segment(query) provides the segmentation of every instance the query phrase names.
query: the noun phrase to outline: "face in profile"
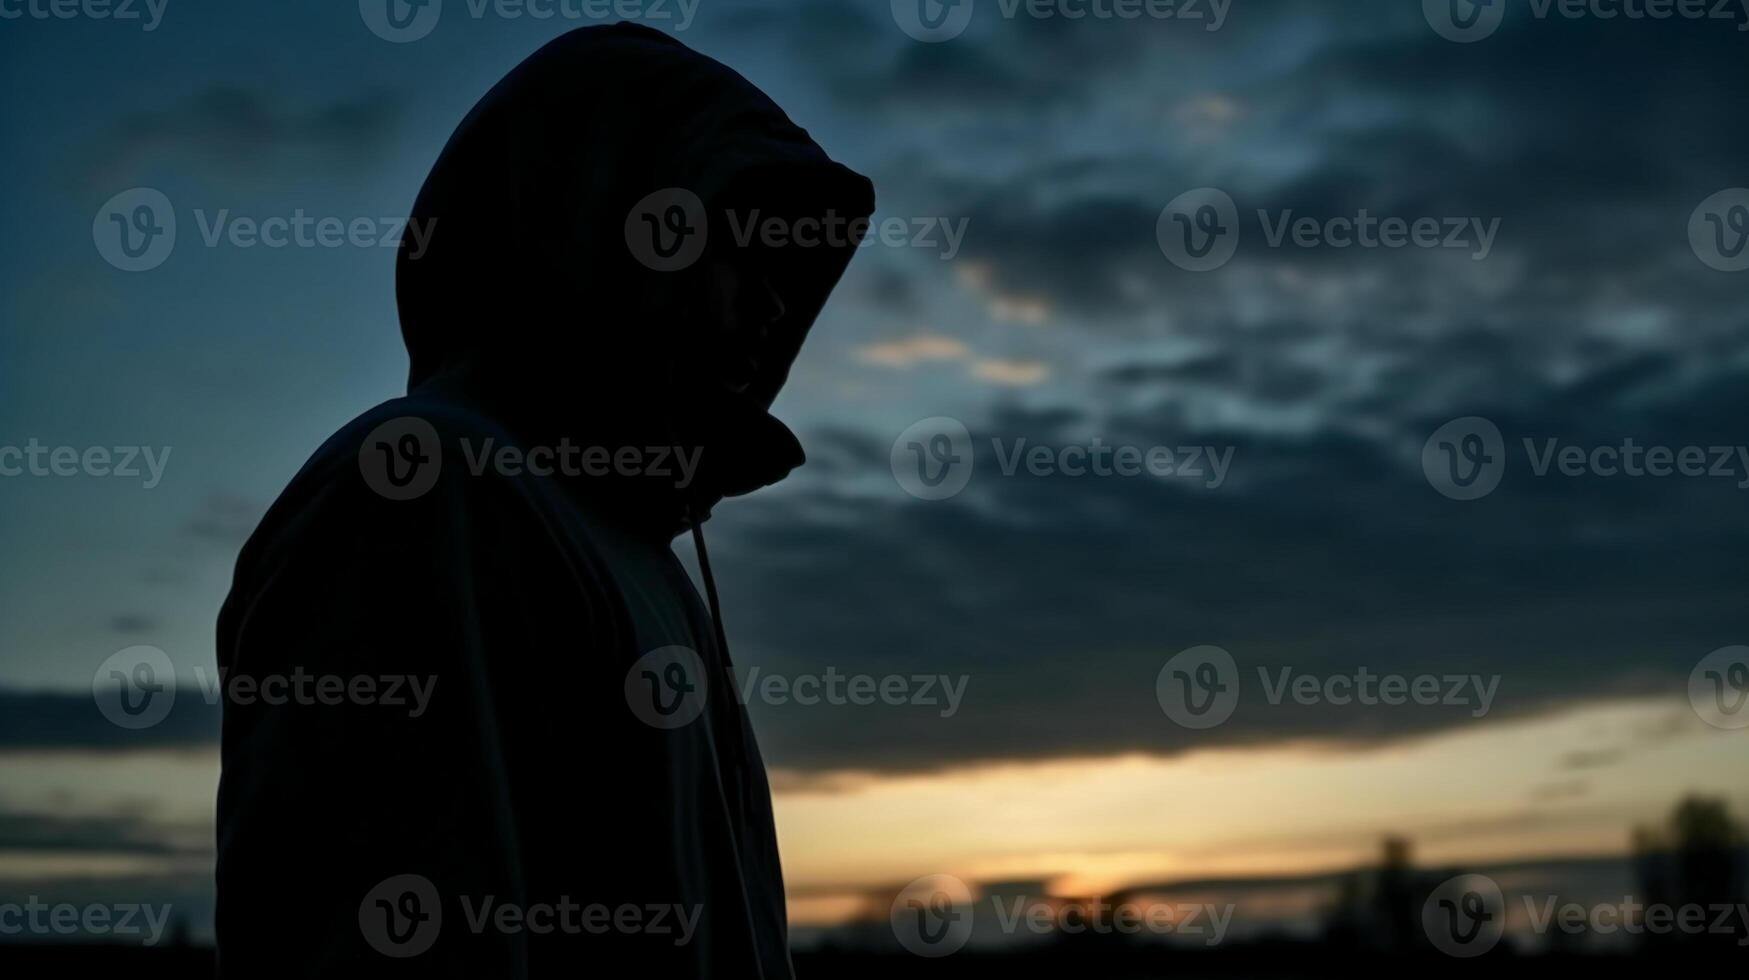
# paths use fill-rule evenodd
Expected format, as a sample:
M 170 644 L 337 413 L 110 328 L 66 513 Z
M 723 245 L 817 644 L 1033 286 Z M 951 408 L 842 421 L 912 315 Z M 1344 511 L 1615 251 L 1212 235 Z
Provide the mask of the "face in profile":
M 784 367 L 777 363 L 787 310 L 772 264 L 775 255 L 764 250 L 734 247 L 708 250 L 695 267 L 694 323 L 690 325 L 698 335 L 696 372 L 736 393 L 763 390 L 757 382 Z

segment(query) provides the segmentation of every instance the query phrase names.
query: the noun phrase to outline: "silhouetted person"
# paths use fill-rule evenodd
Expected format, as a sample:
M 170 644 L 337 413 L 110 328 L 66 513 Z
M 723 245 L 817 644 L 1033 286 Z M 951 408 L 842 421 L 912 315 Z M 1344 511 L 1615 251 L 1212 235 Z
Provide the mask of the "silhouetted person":
M 752 218 L 859 220 L 874 208 L 869 182 L 836 163 L 745 78 L 655 31 L 620 25 L 576 30 L 548 44 L 503 79 L 460 124 L 425 183 L 412 216 L 429 230 L 423 255 L 404 247 L 396 270 L 400 318 L 412 365 L 408 395 L 371 409 L 330 438 L 296 476 L 243 550 L 217 633 L 226 694 L 218 816 L 217 923 L 221 971 L 228 977 L 529 976 L 790 977 L 784 898 L 765 770 L 737 696 L 698 527 L 719 500 L 777 482 L 803 459 L 797 439 L 767 412 L 807 331 L 854 251 L 852 237 L 738 240 Z M 670 544 L 689 528 L 698 540 L 709 602 L 701 601 Z M 690 211 L 667 187 L 696 193 L 705 211 Z

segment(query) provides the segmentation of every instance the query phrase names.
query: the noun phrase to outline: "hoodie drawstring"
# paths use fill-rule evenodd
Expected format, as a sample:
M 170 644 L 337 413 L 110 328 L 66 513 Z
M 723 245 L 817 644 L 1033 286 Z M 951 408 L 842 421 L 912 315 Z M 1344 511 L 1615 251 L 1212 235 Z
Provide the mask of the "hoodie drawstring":
M 705 591 L 715 643 L 722 662 L 722 670 L 730 698 L 738 701 L 738 685 L 722 619 L 720 603 L 701 526 L 703 522 L 689 511 L 689 523 Z M 738 796 L 744 790 L 744 774 L 749 762 L 749 754 L 744 729 L 743 709 L 732 713 L 729 738 L 731 743 L 730 761 L 731 769 L 736 778 Z

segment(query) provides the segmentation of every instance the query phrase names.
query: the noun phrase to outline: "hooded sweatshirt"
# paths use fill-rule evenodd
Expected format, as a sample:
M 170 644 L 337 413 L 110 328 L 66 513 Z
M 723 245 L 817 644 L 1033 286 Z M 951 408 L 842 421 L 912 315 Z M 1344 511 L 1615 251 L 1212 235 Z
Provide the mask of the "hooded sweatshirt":
M 303 466 L 242 550 L 217 630 L 224 696 L 215 916 L 224 977 L 572 977 L 633 969 L 650 977 L 790 978 L 782 881 L 765 770 L 736 688 L 699 526 L 719 500 L 778 481 L 803 459 L 796 438 L 766 410 L 855 245 L 842 237 L 765 247 L 786 312 L 755 380 L 739 393 L 700 375 L 680 353 L 699 337 L 673 292 L 690 288 L 685 270 L 652 269 L 638 234 L 704 234 L 707 248 L 735 247 L 749 220 L 852 222 L 873 212 L 872 186 L 834 161 L 741 75 L 653 30 L 621 24 L 563 34 L 517 67 L 468 114 L 439 157 L 413 209 L 430 234 L 422 254 L 400 253 L 396 294 L 411 365 L 409 393 L 365 412 L 329 439 Z M 709 602 L 700 596 L 670 547 L 677 533 L 697 536 Z M 675 187 L 694 195 L 703 212 L 673 209 Z

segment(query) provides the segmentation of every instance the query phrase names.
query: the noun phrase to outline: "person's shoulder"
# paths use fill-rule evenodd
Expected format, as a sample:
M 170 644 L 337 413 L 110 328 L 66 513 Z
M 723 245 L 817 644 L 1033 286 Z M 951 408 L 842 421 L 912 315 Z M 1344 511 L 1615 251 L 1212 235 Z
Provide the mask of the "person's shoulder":
M 476 463 L 496 446 L 512 443 L 512 436 L 494 420 L 463 403 L 430 394 L 416 393 L 384 402 L 364 412 L 337 430 L 310 458 L 288 489 L 296 489 L 301 481 L 329 487 L 342 486 L 381 501 L 394 503 L 416 501 L 435 493 L 454 493 L 469 485 L 458 477 L 483 469 Z
M 485 452 L 510 438 L 495 422 L 465 405 L 443 398 L 416 393 L 379 403 L 344 424 L 311 454 L 268 510 L 239 555 L 239 569 L 273 563 L 274 556 L 283 549 L 317 547 L 323 542 L 350 545 L 372 540 L 387 550 L 414 541 L 430 542 L 453 524 L 468 498 L 487 492 L 490 481 L 465 479 Z

